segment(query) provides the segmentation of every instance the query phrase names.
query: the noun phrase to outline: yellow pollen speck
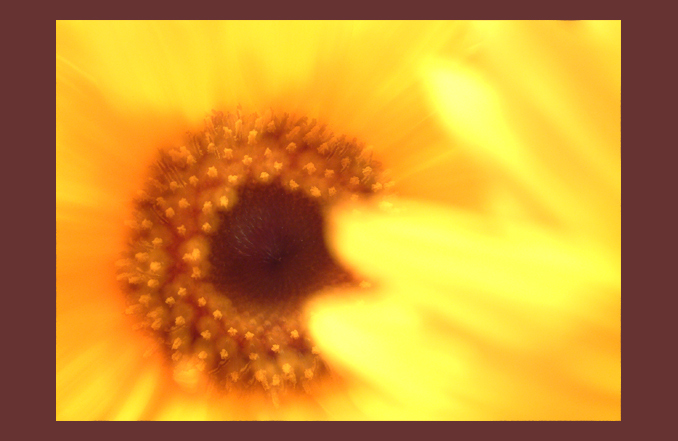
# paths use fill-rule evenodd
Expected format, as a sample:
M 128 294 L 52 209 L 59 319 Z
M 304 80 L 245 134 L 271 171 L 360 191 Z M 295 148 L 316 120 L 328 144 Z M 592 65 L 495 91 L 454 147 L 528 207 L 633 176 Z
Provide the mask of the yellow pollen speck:
M 189 154 L 187 158 L 186 159 L 187 165 L 194 165 L 196 162 L 196 160 L 194 156 Z
M 294 180 L 290 180 L 289 185 L 292 190 L 296 190 L 299 186 Z
M 200 297 L 198 300 L 198 305 L 201 306 L 201 307 L 206 305 L 206 299 L 204 297 Z
M 146 229 L 150 229 L 153 225 L 153 224 L 150 220 L 146 219 L 144 219 L 141 224 L 142 228 Z
M 180 316 L 175 319 L 175 325 L 178 326 L 182 326 L 186 323 L 184 317 Z
M 172 306 L 175 304 L 175 299 L 172 297 L 168 297 L 165 301 L 165 303 L 171 307 Z
M 197 176 L 193 176 L 189 177 L 189 183 L 194 186 L 198 186 L 197 185 L 199 182 L 199 178 L 198 180 Z
M 207 147 L 207 151 L 210 153 L 212 153 L 216 152 L 216 147 L 214 143 L 210 142 Z
M 329 170 L 325 170 L 324 175 L 327 178 L 331 178 L 334 174 L 335 173 L 334 170 L 328 169 Z
M 208 176 L 212 178 L 216 178 L 218 174 L 216 167 L 212 167 L 214 166 L 210 167 L 209 168 L 207 174 Z
M 188 208 L 190 205 L 187 200 L 186 198 L 183 198 L 179 200 L 178 205 L 181 208 Z
M 255 144 L 258 133 L 256 130 L 253 130 L 249 132 L 248 137 L 248 145 L 253 145 Z
M 245 334 L 245 338 L 248 340 L 252 340 L 252 339 L 254 336 L 254 334 L 250 332 L 248 332 Z
M 175 191 L 180 188 L 180 186 L 177 182 L 173 181 L 169 184 L 171 190 L 174 191 Z
M 249 359 L 253 361 L 258 359 L 258 354 L 254 353 L 250 353 L 249 355 Z
M 231 372 L 230 375 L 231 379 L 233 382 L 237 382 L 239 378 L 239 373 L 237 372 Z
M 312 162 L 310 162 L 303 167 L 301 168 L 307 170 L 308 174 L 310 175 L 314 173 L 317 170 L 315 166 Z
M 280 379 L 279 375 L 273 375 L 272 378 L 271 385 L 274 386 L 278 386 L 280 383 Z
M 224 208 L 225 208 L 228 206 L 228 202 L 229 202 L 228 198 L 224 196 L 223 195 L 220 199 L 220 206 Z
M 215 320 L 221 320 L 223 318 L 223 314 L 219 310 L 215 310 L 213 313 L 213 318 L 214 316 Z
M 318 187 L 313 186 L 310 190 L 311 195 L 315 197 L 319 197 L 321 196 L 321 192 L 318 188 Z
M 202 210 L 204 214 L 210 214 L 212 211 L 212 202 L 208 201 L 204 203 Z
M 350 164 L 350 158 L 346 157 L 341 160 L 342 170 L 346 169 Z
M 220 352 L 220 357 L 223 361 L 224 360 L 229 357 L 227 356 L 229 355 L 227 351 L 224 349 L 223 348 Z
M 320 145 L 317 150 L 318 150 L 319 153 L 323 155 L 327 153 L 329 150 L 329 146 L 327 142 L 325 142 Z
M 266 380 L 266 371 L 262 370 L 258 370 L 255 374 L 255 379 L 260 382 L 265 382 Z
M 140 303 L 145 306 L 149 306 L 148 305 L 151 299 L 151 296 L 147 294 L 143 295 L 142 294 L 139 298 L 139 303 Z
M 232 327 L 227 330 L 229 331 L 227 331 L 230 336 L 234 336 L 236 335 L 238 331 L 234 328 Z
M 293 153 L 296 150 L 297 146 L 294 142 L 290 142 L 286 148 L 286 149 L 289 153 Z
M 277 353 L 280 351 L 280 346 L 278 344 L 274 344 L 273 346 L 272 344 L 271 350 L 272 352 Z
M 151 326 L 151 328 L 154 330 L 159 330 L 162 324 L 162 320 L 159 318 L 155 320 L 154 321 Z
M 364 167 L 362 171 L 363 176 L 367 177 L 368 176 L 371 174 L 372 170 L 372 168 L 370 167 Z
M 180 225 L 182 226 L 177 227 L 177 232 L 182 236 L 186 234 L 186 227 L 184 225 Z
M 282 169 L 283 165 L 281 162 L 274 162 L 274 164 L 273 166 L 276 171 L 280 171 Z
M 149 267 L 151 271 L 156 272 L 160 270 L 162 266 L 160 262 L 151 262 L 149 266 Z
M 233 157 L 233 150 L 229 148 L 225 148 L 223 152 L 224 152 L 224 157 L 227 159 L 232 159 Z
M 376 192 L 382 189 L 382 185 L 381 183 L 377 183 L 372 185 L 372 190 Z
M 179 163 L 181 160 L 183 156 L 183 153 L 176 150 L 177 149 L 173 149 L 169 151 L 169 155 L 170 155 L 172 159 L 175 163 Z
M 200 278 L 202 273 L 201 274 L 201 270 L 197 267 L 193 267 L 191 277 L 195 279 Z
M 330 196 L 334 196 L 337 192 L 336 188 L 334 187 L 330 187 L 328 190 L 328 192 Z
M 286 374 L 289 374 L 291 371 L 291 365 L 288 363 L 284 363 L 282 367 L 282 371 Z
M 136 253 L 135 256 L 136 260 L 137 260 L 140 262 L 144 262 L 148 260 L 149 258 L 149 254 L 147 253 Z
M 269 149 L 271 148 L 266 148 L 266 150 L 264 152 L 264 157 L 269 158 L 271 157 L 272 153 L 273 152 Z
M 314 374 L 313 373 L 312 369 L 307 369 L 304 371 L 304 375 L 306 379 L 312 379 Z
M 178 296 L 182 297 L 186 295 L 187 293 L 187 292 L 186 288 L 182 287 L 178 289 Z
M 202 360 L 206 359 L 208 354 L 207 353 L 206 351 L 202 351 L 198 354 L 198 358 Z
M 211 225 L 208 223 L 204 223 L 201 228 L 203 232 L 208 233 L 212 230 Z
M 252 164 L 253 159 L 249 155 L 245 155 L 242 161 L 243 164 L 248 166 Z
M 360 181 L 361 180 L 357 177 L 352 177 L 349 181 L 350 184 L 353 185 L 358 185 Z
M 175 338 L 175 339 L 172 344 L 171 348 L 173 349 L 171 350 L 175 350 L 177 349 L 181 346 L 182 342 L 180 338 Z
M 270 175 L 268 173 L 264 172 L 263 171 L 260 175 L 260 179 L 265 182 L 268 181 Z
M 205 330 L 207 331 L 203 331 L 200 335 L 206 340 L 210 340 L 211 336 L 211 334 L 209 330 Z
M 294 331 L 291 331 L 290 335 L 292 339 L 298 339 L 299 337 L 299 332 L 296 330 L 292 330 Z
M 155 279 L 152 279 L 147 282 L 148 287 L 154 288 L 159 286 L 159 281 Z
M 228 178 L 228 182 L 231 184 L 236 184 L 238 180 L 238 176 L 236 175 L 229 175 Z
M 174 209 L 170 207 L 171 208 L 166 209 L 165 212 L 166 217 L 171 218 L 175 215 L 175 213 Z
M 163 240 L 160 238 L 157 237 L 153 239 L 152 243 L 155 247 L 159 247 L 161 244 L 162 246 Z

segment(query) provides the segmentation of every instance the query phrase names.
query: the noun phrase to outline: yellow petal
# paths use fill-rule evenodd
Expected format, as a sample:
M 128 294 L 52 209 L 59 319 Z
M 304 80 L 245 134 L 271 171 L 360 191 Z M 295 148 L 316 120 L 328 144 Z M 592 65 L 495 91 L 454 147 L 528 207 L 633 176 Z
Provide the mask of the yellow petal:
M 338 211 L 332 239 L 339 255 L 362 273 L 373 277 L 378 290 L 363 301 L 335 296 L 316 302 L 312 325 L 321 348 L 338 364 L 396 398 L 390 415 L 405 418 L 408 413 L 418 418 L 469 419 L 618 419 L 620 414 L 620 270 L 617 261 L 587 242 L 578 242 L 560 232 L 524 224 L 485 218 L 445 207 L 400 201 L 401 214 L 375 214 L 365 207 L 360 214 Z M 383 418 L 378 407 L 363 409 L 373 418 Z
M 551 22 L 476 22 L 469 32 L 478 34 L 479 44 L 476 61 L 467 64 L 445 60 L 432 61 L 427 69 L 427 82 L 432 103 L 439 109 L 447 128 L 460 149 L 484 164 L 493 174 L 488 176 L 487 209 L 499 216 L 527 217 L 586 235 L 592 240 L 603 241 L 618 254 L 620 247 L 621 168 L 620 163 L 620 35 L 618 22 L 564 24 Z

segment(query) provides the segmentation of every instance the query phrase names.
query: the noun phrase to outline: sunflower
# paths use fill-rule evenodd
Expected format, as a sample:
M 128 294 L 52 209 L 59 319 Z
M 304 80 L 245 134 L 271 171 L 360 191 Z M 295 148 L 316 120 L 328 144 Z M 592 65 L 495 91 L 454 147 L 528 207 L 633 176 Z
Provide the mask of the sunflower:
M 620 22 L 57 22 L 56 75 L 56 168 L 57 273 L 56 420 L 329 419 L 620 419 L 621 381 L 620 330 L 621 247 L 620 234 Z M 337 378 L 279 407 L 245 394 L 207 394 L 199 384 L 182 384 L 166 372 L 165 360 L 148 338 L 132 329 L 116 277 L 115 263 L 125 248 L 125 224 L 158 147 L 175 145 L 187 130 L 198 130 L 211 109 L 230 110 L 239 105 L 252 110 L 273 108 L 317 118 L 338 132 L 363 140 L 393 175 L 399 197 L 388 214 L 368 203 L 356 210 L 338 206 L 329 217 L 329 243 L 341 261 L 378 282 L 370 292 L 343 289 L 321 293 L 308 304 L 310 331 Z

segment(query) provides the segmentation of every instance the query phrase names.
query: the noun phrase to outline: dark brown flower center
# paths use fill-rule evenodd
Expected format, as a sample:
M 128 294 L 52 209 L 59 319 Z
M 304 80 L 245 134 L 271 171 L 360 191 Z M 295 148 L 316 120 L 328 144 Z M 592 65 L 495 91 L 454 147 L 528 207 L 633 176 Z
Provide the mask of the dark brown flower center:
M 249 310 L 255 309 L 266 310 L 288 307 L 296 307 L 311 294 L 329 285 L 349 282 L 350 275 L 340 268 L 327 249 L 324 236 L 324 215 L 319 203 L 302 193 L 286 190 L 278 181 L 270 184 L 250 184 L 242 186 L 238 192 L 237 203 L 231 210 L 219 213 L 218 231 L 210 238 L 210 280 L 221 292 L 228 293 L 230 299 L 239 308 Z

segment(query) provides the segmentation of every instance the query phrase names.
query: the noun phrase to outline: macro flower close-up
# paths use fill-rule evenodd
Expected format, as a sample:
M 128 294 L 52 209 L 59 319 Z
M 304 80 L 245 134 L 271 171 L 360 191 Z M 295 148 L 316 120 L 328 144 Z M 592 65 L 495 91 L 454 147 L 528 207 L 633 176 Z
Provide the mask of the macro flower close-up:
M 617 21 L 56 21 L 56 420 L 620 420 L 621 414 L 621 23 Z

